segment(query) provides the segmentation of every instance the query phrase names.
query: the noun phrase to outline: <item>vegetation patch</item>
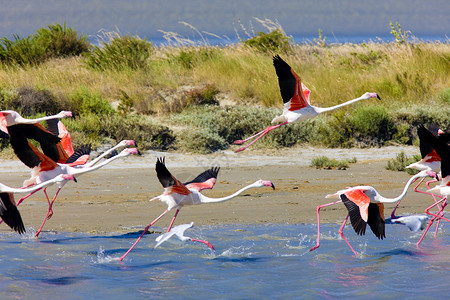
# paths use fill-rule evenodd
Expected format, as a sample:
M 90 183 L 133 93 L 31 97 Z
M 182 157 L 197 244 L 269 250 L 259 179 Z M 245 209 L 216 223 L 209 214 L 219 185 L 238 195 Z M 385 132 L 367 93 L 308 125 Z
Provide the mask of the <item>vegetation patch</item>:
M 153 50 L 152 43 L 138 37 L 127 36 L 120 37 L 120 36 L 114 38 L 108 43 L 104 44 L 100 47 L 94 46 L 93 50 L 85 54 L 85 63 L 87 67 L 101 71 L 110 70 L 122 71 L 125 70 L 136 70 L 144 68 L 148 66 L 148 60 Z
M 414 175 L 418 173 L 418 171 L 414 169 L 407 168 L 405 167 L 420 160 L 422 156 L 418 155 L 414 155 L 411 157 L 406 156 L 404 152 L 402 151 L 394 158 L 388 161 L 386 167 L 387 170 L 396 171 L 405 171 L 410 175 Z
M 351 163 L 355 163 L 357 162 L 357 158 L 347 159 L 341 160 L 331 159 L 326 156 L 320 156 L 318 157 L 314 157 L 311 162 L 311 167 L 315 167 L 317 169 L 333 169 L 344 170 L 348 168 Z

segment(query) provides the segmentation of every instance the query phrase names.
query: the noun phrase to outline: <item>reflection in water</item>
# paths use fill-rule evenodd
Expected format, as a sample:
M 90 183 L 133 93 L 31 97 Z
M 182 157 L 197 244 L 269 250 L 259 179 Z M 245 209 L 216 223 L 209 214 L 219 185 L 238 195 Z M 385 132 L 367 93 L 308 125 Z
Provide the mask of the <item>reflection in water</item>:
M 387 239 L 380 241 L 369 235 L 361 237 L 348 230 L 348 239 L 361 255 L 355 257 L 338 235 L 333 234 L 336 228 L 332 225 L 323 225 L 325 238 L 320 248 L 313 252 L 308 251 L 315 241 L 316 228 L 314 224 L 282 225 L 270 224 L 254 226 L 201 226 L 193 228 L 191 236 L 214 241 L 216 252 L 198 243 L 184 243 L 175 239 L 167 241 L 164 246 L 154 249 L 156 234 L 145 235 L 139 246 L 123 263 L 117 260 L 135 239 L 137 233 L 104 236 L 68 233 L 47 233 L 40 239 L 22 238 L 12 233 L 0 234 L 0 298 L 94 298 L 98 299 L 123 298 L 198 298 L 211 297 L 236 299 L 249 298 L 318 298 L 332 299 L 344 297 L 428 297 L 433 290 L 439 290 L 442 295 L 450 291 L 447 282 L 450 266 L 449 236 L 443 229 L 436 240 L 430 238 L 424 241 L 420 249 L 415 247 L 418 236 L 400 226 L 388 226 Z

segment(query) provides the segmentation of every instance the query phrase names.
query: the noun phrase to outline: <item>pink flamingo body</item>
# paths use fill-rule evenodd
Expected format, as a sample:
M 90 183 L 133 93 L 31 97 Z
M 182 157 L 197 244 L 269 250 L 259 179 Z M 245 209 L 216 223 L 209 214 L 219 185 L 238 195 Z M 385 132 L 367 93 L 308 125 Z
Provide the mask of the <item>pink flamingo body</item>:
M 175 214 L 171 221 L 167 231 L 168 233 L 170 231 L 181 208 L 186 205 L 196 205 L 208 203 L 216 203 L 229 200 L 237 196 L 247 189 L 268 186 L 275 188 L 271 181 L 263 180 L 259 180 L 242 188 L 231 195 L 220 198 L 210 198 L 200 193 L 201 190 L 208 188 L 212 188 L 216 180 L 219 169 L 217 168 L 213 168 L 204 172 L 191 182 L 184 184 L 171 175 L 168 169 L 166 168 L 164 158 L 157 159 L 155 170 L 156 169 L 158 179 L 164 188 L 164 193 L 149 200 L 159 200 L 165 203 L 168 207 L 164 212 L 149 224 L 145 228 L 142 233 L 135 242 L 124 255 L 119 258 L 121 262 L 136 245 L 153 224 L 154 224 L 168 212 L 173 209 L 176 208 Z M 208 241 L 196 240 L 195 241 L 203 243 L 212 249 L 215 249 Z
M 366 93 L 360 97 L 332 107 L 324 108 L 310 105 L 310 95 L 311 91 L 302 83 L 300 78 L 289 65 L 277 55 L 273 57 L 273 62 L 278 79 L 282 98 L 284 103 L 283 112 L 280 116 L 275 117 L 272 121 L 272 123 L 281 123 L 279 124 L 270 126 L 258 133 L 250 137 L 243 140 L 238 140 L 233 143 L 236 144 L 242 144 L 254 138 L 254 140 L 247 145 L 237 150 L 236 153 L 246 149 L 269 132 L 281 126 L 291 123 L 302 121 L 313 118 L 322 113 L 335 110 L 362 100 L 373 98 L 381 98 L 375 93 Z
M 50 180 L 46 181 L 34 186 L 27 188 L 12 188 L 0 183 L 0 196 L 1 200 L 0 207 L 0 214 L 3 221 L 13 229 L 20 234 L 25 233 L 25 228 L 21 217 L 14 200 L 14 193 L 30 193 L 56 183 L 66 182 L 69 180 L 77 181 L 73 175 L 62 174 L 62 175 L 57 176 Z
M 426 170 L 434 172 L 439 173 L 441 168 L 441 158 L 432 147 L 424 135 L 424 131 L 427 130 L 422 126 L 419 127 L 423 129 L 418 129 L 418 134 L 420 143 L 420 147 L 419 145 L 422 159 L 405 167 L 407 168 L 414 169 L 420 171 Z M 441 197 L 429 192 L 419 190 L 418 188 L 424 180 L 426 178 L 422 178 L 417 185 L 412 189 L 416 192 L 426 194 L 432 196 L 435 203 L 437 202 L 436 197 L 443 199 Z M 440 135 L 442 138 L 444 133 L 436 127 L 432 129 L 435 135 Z M 393 210 L 391 214 L 392 219 L 396 218 L 395 213 L 400 203 L 400 200 Z M 430 184 L 438 180 L 434 179 L 425 183 L 429 191 L 430 188 Z
M 428 190 L 428 192 L 437 191 L 442 195 L 442 199 L 425 209 L 425 213 L 426 213 L 432 217 L 429 223 L 422 236 L 418 241 L 417 246 L 419 246 L 427 232 L 429 228 L 433 223 L 434 219 L 443 220 L 450 222 L 448 218 L 443 217 L 443 211 L 447 203 L 448 196 L 450 195 L 450 147 L 447 142 L 447 141 L 435 136 L 430 132 L 423 127 L 419 127 L 419 131 L 423 136 L 424 139 L 426 139 L 437 153 L 441 159 L 441 172 L 442 178 L 440 184 Z M 436 206 L 438 207 L 438 212 L 435 214 L 430 212 L 430 208 L 431 209 Z
M 340 234 L 355 255 L 357 254 L 345 237 L 343 233 L 343 228 L 349 216 L 351 224 L 357 234 L 364 235 L 367 223 L 375 235 L 380 239 L 385 238 L 385 222 L 383 213 L 384 209 L 384 203 L 394 203 L 399 201 L 404 198 L 407 192 L 408 188 L 417 178 L 426 176 L 435 177 L 436 173 L 429 171 L 423 171 L 411 177 L 406 184 L 401 194 L 395 198 L 388 198 L 381 196 L 372 186 L 361 186 L 351 187 L 326 196 L 326 198 L 339 198 L 340 200 L 322 205 L 317 206 L 316 210 L 318 227 L 316 245 L 309 250 L 312 251 L 320 247 L 320 209 L 326 207 L 343 202 L 349 212 L 339 231 Z

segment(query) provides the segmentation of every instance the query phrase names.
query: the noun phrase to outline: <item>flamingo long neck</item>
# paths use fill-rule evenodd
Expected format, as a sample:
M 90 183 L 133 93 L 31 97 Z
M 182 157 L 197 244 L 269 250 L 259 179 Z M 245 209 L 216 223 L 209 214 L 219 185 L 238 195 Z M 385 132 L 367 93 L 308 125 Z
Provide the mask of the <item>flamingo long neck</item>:
M 358 97 L 360 98 L 353 99 L 343 103 L 333 106 L 324 108 L 320 107 L 315 107 L 315 110 L 319 113 L 321 113 L 335 110 L 343 107 L 354 103 L 365 99 L 367 99 L 363 97 Z
M 124 155 L 121 155 L 119 154 L 104 161 L 96 165 L 92 166 L 85 167 L 79 168 L 70 167 L 68 170 L 68 173 L 72 175 L 82 174 L 94 171 L 101 168 L 106 165 L 119 158 L 124 157 Z
M 85 165 L 85 167 L 91 167 L 96 164 L 102 159 L 121 146 L 119 143 L 118 145 L 117 145 L 106 151 L 90 162 Z
M 38 184 L 25 188 L 14 188 L 1 184 L 0 185 L 0 190 L 1 192 L 14 193 L 30 193 L 42 188 L 46 187 L 55 183 L 60 179 L 57 178 L 53 178 L 55 179 L 48 180 Z
M 223 202 L 231 199 L 237 196 L 246 190 L 255 187 L 257 187 L 254 182 L 253 184 L 251 184 L 242 188 L 234 193 L 228 196 L 219 198 L 211 198 L 199 193 L 201 203 L 210 203 Z
M 409 179 L 404 188 L 402 192 L 398 197 L 394 198 L 387 198 L 380 196 L 380 199 L 381 197 L 383 201 L 381 202 L 386 203 L 395 203 L 403 199 L 407 193 L 409 187 L 417 178 L 422 177 L 424 176 L 417 174 L 416 174 Z
M 49 116 L 33 119 L 28 119 L 21 117 L 20 118 L 20 123 L 23 124 L 34 124 L 39 123 L 43 121 L 46 121 L 52 119 L 56 119 L 61 118 L 61 117 L 57 115 L 52 115 L 54 116 Z

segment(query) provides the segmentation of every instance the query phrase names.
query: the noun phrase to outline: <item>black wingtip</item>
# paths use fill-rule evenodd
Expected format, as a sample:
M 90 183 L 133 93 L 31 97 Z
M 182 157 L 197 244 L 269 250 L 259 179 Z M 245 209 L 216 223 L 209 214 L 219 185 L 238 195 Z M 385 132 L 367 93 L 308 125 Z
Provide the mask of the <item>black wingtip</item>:
M 380 100 L 381 100 L 381 98 L 377 93 L 377 99 Z

